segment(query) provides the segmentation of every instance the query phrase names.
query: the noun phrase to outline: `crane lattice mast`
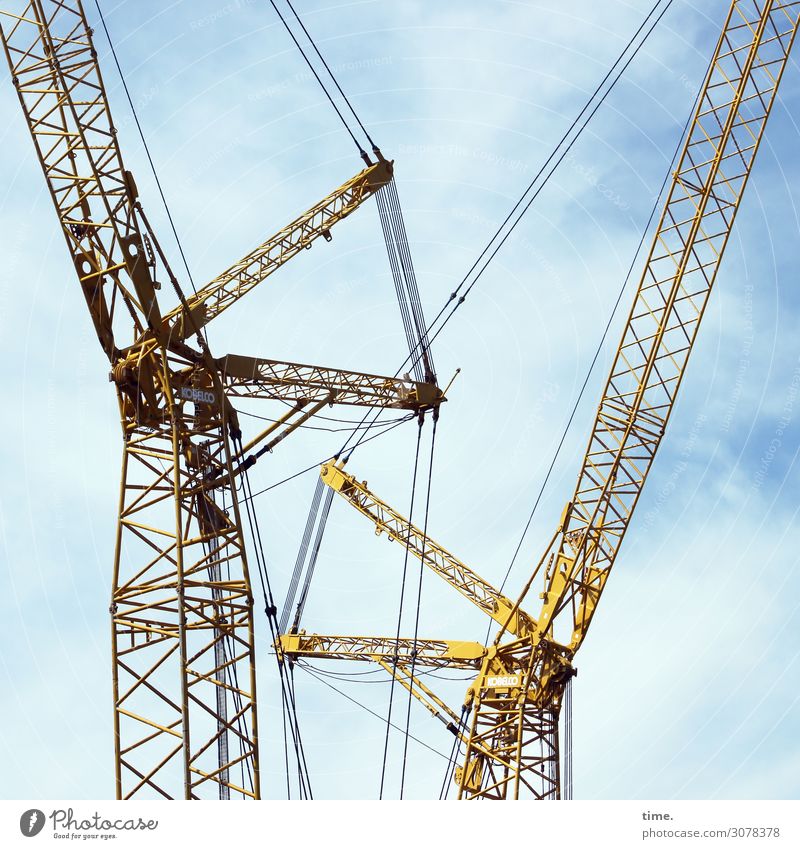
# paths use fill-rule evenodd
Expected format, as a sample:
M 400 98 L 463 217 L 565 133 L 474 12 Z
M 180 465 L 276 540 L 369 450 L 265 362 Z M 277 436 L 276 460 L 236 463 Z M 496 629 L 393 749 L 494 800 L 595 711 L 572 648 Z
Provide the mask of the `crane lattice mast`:
M 202 328 L 321 236 L 329 241 L 330 229 L 391 181 L 392 163 L 380 158 L 190 297 L 185 297 L 143 212 L 133 175 L 124 167 L 90 28 L 80 0 L 8 0 L 2 14 L 2 41 L 12 77 L 97 336 L 111 366 L 110 377 L 118 396 L 123 452 L 111 599 L 116 797 L 260 798 L 252 578 L 248 562 L 236 481 L 256 459 L 326 405 L 337 403 L 379 408 L 394 407 L 420 413 L 443 402 L 435 384 L 238 355 L 213 358 Z M 290 404 L 288 413 L 244 445 L 232 398 L 276 399 Z M 164 313 L 159 301 L 160 276 L 173 287 L 178 305 Z M 272 436 L 256 453 L 248 452 Z
M 283 635 L 277 645 L 284 656 L 371 660 L 386 666 L 387 658 L 395 658 L 397 679 L 431 710 L 431 694 L 418 679 L 409 680 L 408 660 L 413 654 L 415 666 L 480 667 L 464 701 L 472 716 L 468 729 L 450 728 L 466 743 L 463 764 L 455 771 L 459 799 L 561 798 L 559 718 L 567 683 L 574 674 L 573 658 L 584 640 L 667 425 L 685 370 L 797 31 L 800 3 L 774 0 L 733 0 L 703 83 L 633 303 L 601 399 L 575 490 L 551 539 L 516 602 L 510 600 L 344 470 L 342 463 L 322 466 L 322 479 L 360 512 L 501 625 L 495 638 L 476 659 L 474 644 L 433 639 L 419 640 L 311 635 L 301 632 Z M 542 602 L 534 615 L 522 608 L 533 588 Z

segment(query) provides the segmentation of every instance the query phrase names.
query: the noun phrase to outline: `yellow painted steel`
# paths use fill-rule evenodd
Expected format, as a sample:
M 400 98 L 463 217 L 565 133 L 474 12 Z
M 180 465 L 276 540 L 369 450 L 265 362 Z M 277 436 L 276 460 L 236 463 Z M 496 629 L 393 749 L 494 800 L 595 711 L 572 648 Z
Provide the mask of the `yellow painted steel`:
M 317 366 L 281 362 L 260 358 L 230 355 L 216 360 L 227 396 L 298 401 L 314 401 L 331 396 L 337 404 L 391 408 L 422 412 L 438 406 L 446 400 L 440 389 L 434 384 L 416 382 L 409 379 L 346 371 Z
M 343 470 L 343 463 L 327 463 L 322 465 L 320 474 L 324 483 L 339 493 L 360 512 L 374 522 L 377 533 L 385 532 L 389 538 L 399 542 L 428 567 L 499 624 L 507 626 L 513 634 L 527 634 L 535 630 L 536 624 L 524 611 L 517 608 L 512 600 L 502 594 L 465 564 L 369 490 L 365 482 L 360 482 Z
M 314 657 L 318 659 L 385 660 L 395 659 L 409 665 L 413 659 L 416 666 L 428 668 L 438 668 L 447 667 L 465 669 L 478 669 L 487 650 L 478 642 L 445 640 L 436 640 L 421 638 L 416 640 L 390 637 L 353 637 L 309 634 L 302 631 L 280 635 L 275 645 L 281 655 L 292 658 L 305 657 Z
M 382 658 L 375 658 L 376 663 L 382 667 L 427 709 L 433 717 L 439 719 L 451 733 L 460 737 L 463 742 L 467 742 L 459 728 L 460 722 L 460 717 L 422 681 L 412 672 L 408 665 L 396 662 L 390 663 Z
M 164 322 L 168 331 L 183 339 L 195 332 L 241 298 L 302 250 L 310 248 L 319 237 L 331 240 L 331 227 L 355 211 L 363 202 L 391 180 L 393 170 L 391 162 L 381 159 L 348 181 L 187 299 L 187 307 L 192 320 L 185 325 L 186 310 L 181 306 L 165 316 Z
M 561 798 L 558 722 L 566 683 L 574 673 L 572 662 L 586 635 L 666 428 L 709 297 L 797 31 L 800 2 L 732 0 L 668 191 L 653 243 L 601 399 L 573 497 L 515 604 L 510 601 L 334 463 L 325 464 L 321 478 L 375 524 L 376 531 L 396 540 L 502 626 L 482 655 L 481 666 L 464 702 L 472 708 L 463 764 L 456 772 L 459 799 Z M 340 646 L 331 656 L 367 659 L 358 647 L 363 638 L 325 637 L 323 643 L 307 647 L 325 657 L 326 646 Z M 539 608 L 532 617 L 522 607 L 532 589 Z M 410 682 L 403 684 L 430 710 L 426 694 Z M 409 652 L 408 639 L 402 639 L 403 652 Z M 396 678 L 403 683 L 405 669 Z
M 7 0 L 0 33 L 11 74 L 98 340 L 111 365 L 122 425 L 123 459 L 111 602 L 117 796 L 259 798 L 260 789 L 252 590 L 235 482 L 244 458 L 231 447 L 242 438 L 233 399 L 277 399 L 294 404 L 271 446 L 327 402 L 425 411 L 445 400 L 438 387 L 413 381 L 236 355 L 215 359 L 198 331 L 344 218 L 391 179 L 392 164 L 383 160 L 368 167 L 187 299 L 183 295 L 140 205 L 135 180 L 123 164 L 88 23 L 80 0 Z M 334 463 L 323 465 L 322 479 L 391 538 L 399 542 L 500 626 L 489 646 L 469 642 L 293 634 L 280 636 L 277 648 L 284 658 L 320 657 L 367 660 L 384 666 L 433 714 L 449 725 L 459 717 L 412 673 L 415 665 L 471 669 L 477 672 L 464 701 L 472 710 L 463 763 L 456 775 L 459 798 L 560 798 L 558 722 L 566 682 L 574 674 L 573 657 L 584 641 L 666 427 L 798 27 L 800 1 L 733 0 L 714 53 L 597 413 L 573 497 L 518 598 L 509 599 Z M 159 302 L 160 274 L 175 284 L 180 304 L 164 313 Z M 535 618 L 522 607 L 529 596 L 538 598 Z M 274 431 L 268 430 L 248 442 L 248 449 Z
M 240 397 L 288 400 L 300 415 L 288 418 L 267 447 L 272 447 L 328 402 L 423 411 L 444 400 L 437 387 L 367 374 L 246 357 L 213 358 L 199 330 L 320 236 L 329 241 L 331 229 L 391 179 L 392 164 L 382 160 L 366 168 L 188 299 L 184 296 L 141 206 L 134 176 L 124 167 L 90 28 L 80 0 L 5 0 L 0 35 L 13 81 L 98 340 L 109 361 L 119 404 L 123 456 L 111 599 L 116 797 L 260 798 L 260 783 L 252 588 L 235 477 L 247 467 L 231 445 L 242 437 L 233 400 Z M 160 278 L 171 282 L 179 305 L 164 312 L 159 304 Z

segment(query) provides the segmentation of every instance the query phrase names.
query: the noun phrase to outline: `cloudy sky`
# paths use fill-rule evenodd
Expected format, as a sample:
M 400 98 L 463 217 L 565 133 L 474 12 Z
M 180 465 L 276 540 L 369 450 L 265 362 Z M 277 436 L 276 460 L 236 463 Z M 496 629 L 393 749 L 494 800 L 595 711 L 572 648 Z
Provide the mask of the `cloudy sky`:
M 575 798 L 797 798 L 800 792 L 797 678 L 800 588 L 797 515 L 800 384 L 797 276 L 800 71 L 792 61 L 722 267 L 671 425 L 586 644 L 577 658 L 575 709 Z M 108 610 L 120 449 L 115 399 L 11 84 L 0 84 L 0 234 L 0 365 L 3 389 L 0 509 L 0 798 L 107 798 L 114 794 Z M 434 347 L 441 382 L 461 369 L 439 423 L 431 498 L 429 533 L 495 584 L 502 580 L 633 255 L 718 34 L 728 0 L 675 1 L 670 13 Z M 444 3 L 311 0 L 296 4 L 383 152 L 394 160 L 426 315 L 434 316 L 651 6 L 650 2 L 540 0 Z M 267 1 L 161 3 L 105 0 L 103 8 L 196 283 L 211 277 L 360 169 L 360 161 Z M 375 206 L 371 203 L 337 229 L 333 242 L 303 254 L 209 329 L 214 354 L 233 352 L 392 374 L 403 359 L 404 341 Z M 316 798 L 376 798 L 381 771 L 384 724 L 323 682 L 385 716 L 389 690 L 384 673 L 353 676 L 367 667 L 318 665 L 340 680 L 296 672 L 301 721 Z M 303 625 L 320 633 L 391 634 L 396 620 L 402 555 L 344 503 L 335 503 Z M 509 593 L 521 588 L 569 499 L 606 368 L 620 334 L 616 321 L 510 578 Z M 287 586 L 316 481 L 313 471 L 256 499 L 278 599 Z M 350 468 L 403 513 L 408 507 L 416 430 L 412 424 L 362 448 Z M 103 36 L 97 42 L 127 167 L 134 172 L 148 212 L 177 267 L 177 252 Z M 414 704 L 410 741 L 405 796 L 437 797 L 451 740 L 436 721 Z M 456 593 L 430 576 L 423 586 L 420 634 L 482 641 L 488 625 Z M 285 794 L 278 694 L 264 621 L 259 621 L 260 688 L 266 796 Z M 343 433 L 305 429 L 254 469 L 253 488 L 263 489 L 337 450 Z M 394 734 L 386 772 L 389 797 L 398 793 L 403 735 Z M 467 682 L 429 679 L 433 687 L 458 707 Z

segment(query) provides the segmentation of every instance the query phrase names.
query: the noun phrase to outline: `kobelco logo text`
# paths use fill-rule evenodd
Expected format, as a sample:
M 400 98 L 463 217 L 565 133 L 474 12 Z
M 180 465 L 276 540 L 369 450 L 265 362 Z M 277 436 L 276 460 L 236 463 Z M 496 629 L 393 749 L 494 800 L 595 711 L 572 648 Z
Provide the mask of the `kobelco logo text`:
M 486 686 L 490 688 L 511 687 L 516 687 L 520 686 L 521 678 L 519 675 L 505 675 L 501 676 L 488 676 L 486 680 Z
M 180 389 L 180 395 L 183 400 L 194 402 L 200 402 L 208 404 L 214 404 L 216 399 L 213 392 L 202 390 L 187 386 L 182 386 Z

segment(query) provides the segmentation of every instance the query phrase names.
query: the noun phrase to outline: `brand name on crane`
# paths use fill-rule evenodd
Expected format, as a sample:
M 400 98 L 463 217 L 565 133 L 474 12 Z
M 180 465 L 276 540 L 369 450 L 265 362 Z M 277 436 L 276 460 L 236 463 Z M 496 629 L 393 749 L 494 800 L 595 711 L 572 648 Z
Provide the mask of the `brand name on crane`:
M 216 400 L 215 394 L 212 392 L 187 386 L 182 386 L 180 389 L 180 395 L 183 400 L 194 402 L 200 402 L 208 404 L 214 404 Z
M 489 688 L 512 687 L 518 687 L 521 683 L 521 675 L 502 675 L 500 676 L 487 676 L 486 681 L 486 686 Z

